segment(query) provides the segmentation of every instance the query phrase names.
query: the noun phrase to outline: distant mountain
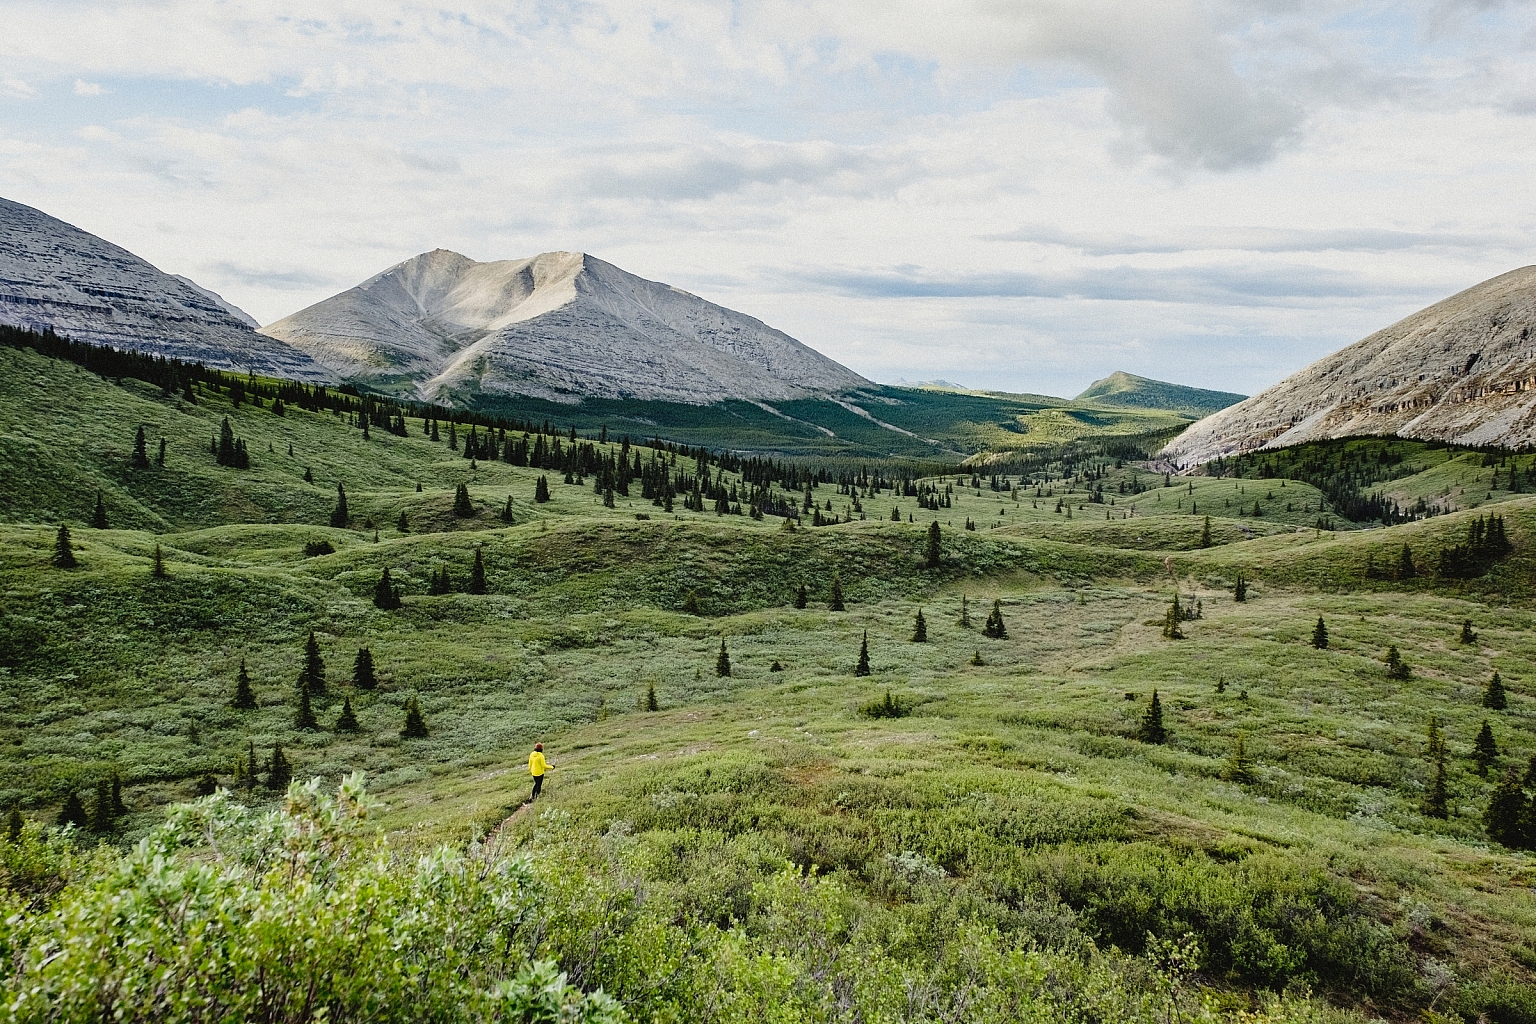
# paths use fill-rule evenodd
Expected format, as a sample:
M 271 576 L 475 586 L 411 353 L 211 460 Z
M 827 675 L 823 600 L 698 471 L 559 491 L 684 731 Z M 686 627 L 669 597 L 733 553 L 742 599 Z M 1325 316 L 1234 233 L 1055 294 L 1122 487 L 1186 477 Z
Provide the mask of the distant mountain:
M 1536 267 L 1527 267 L 1498 276 L 1441 301 L 1316 362 L 1256 396 L 1196 423 L 1164 449 L 1160 456 L 1179 468 L 1189 468 L 1224 456 L 1348 436 L 1390 435 L 1471 445 L 1524 446 L 1536 443 L 1536 284 Z
M 321 381 L 335 378 L 305 354 L 255 331 L 255 321 L 222 298 L 187 279 L 165 274 L 126 250 L 28 206 L 0 199 L 0 323 L 39 330 L 50 328 L 77 341 L 151 353 L 225 369 L 254 372 L 292 379 Z
M 1247 396 L 1233 393 L 1206 390 L 1158 381 L 1122 372 L 1116 372 L 1107 377 L 1095 382 L 1073 400 L 1117 407 L 1163 409 L 1203 416 L 1243 401 Z
M 570 403 L 586 398 L 653 400 L 703 405 L 730 399 L 786 400 L 874 387 L 869 381 L 760 321 L 672 287 L 643 279 L 583 253 L 553 252 L 522 260 L 481 263 L 441 248 L 400 263 L 355 287 L 264 327 L 262 332 L 304 351 L 339 376 L 375 388 L 448 403 L 520 396 Z

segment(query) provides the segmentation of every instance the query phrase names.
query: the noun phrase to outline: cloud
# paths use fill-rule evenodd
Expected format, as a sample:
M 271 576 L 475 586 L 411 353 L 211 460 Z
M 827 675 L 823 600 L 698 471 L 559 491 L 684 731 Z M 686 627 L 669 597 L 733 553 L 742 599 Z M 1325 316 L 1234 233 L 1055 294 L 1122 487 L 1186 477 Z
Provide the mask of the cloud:
M 13 77 L 0 78 L 0 95 L 12 98 L 31 98 L 35 93 L 35 89 L 23 80 Z
M 1233 251 L 1273 254 L 1338 252 L 1361 253 L 1382 253 L 1429 249 L 1478 250 L 1520 248 L 1524 243 L 1518 238 L 1490 233 L 1473 234 L 1452 232 L 1403 231 L 1371 228 L 1292 229 L 1259 227 L 1207 228 L 1171 228 L 1154 237 L 1111 232 L 1068 231 L 1045 225 L 1028 225 L 1011 231 L 980 236 L 987 241 L 1023 242 L 1071 249 L 1093 257 Z
M 76 78 L 73 89 L 74 94 L 78 96 L 97 96 L 102 95 L 104 90 L 101 85 Z
M 243 285 L 286 291 L 293 291 L 335 287 L 340 290 L 351 285 L 340 285 L 337 279 L 333 276 L 299 268 L 283 270 L 250 267 L 233 261 L 217 261 L 209 264 L 209 269 L 224 280 L 237 282 Z

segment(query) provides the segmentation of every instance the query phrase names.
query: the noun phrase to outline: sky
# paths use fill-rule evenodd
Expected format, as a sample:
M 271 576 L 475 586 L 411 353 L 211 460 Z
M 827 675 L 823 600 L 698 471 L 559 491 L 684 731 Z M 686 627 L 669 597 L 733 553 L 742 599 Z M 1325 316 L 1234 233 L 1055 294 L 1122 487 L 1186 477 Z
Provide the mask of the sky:
M 1410 3 L 1315 0 L 590 0 L 5 0 L 0 49 L 0 196 L 44 210 L 216 291 L 267 324 L 421 252 L 442 246 L 483 261 L 579 250 L 758 317 L 878 382 L 942 379 L 977 388 L 1069 395 L 1113 371 L 1251 394 L 1330 352 L 1458 290 L 1536 260 L 1536 0 L 1426 0 Z

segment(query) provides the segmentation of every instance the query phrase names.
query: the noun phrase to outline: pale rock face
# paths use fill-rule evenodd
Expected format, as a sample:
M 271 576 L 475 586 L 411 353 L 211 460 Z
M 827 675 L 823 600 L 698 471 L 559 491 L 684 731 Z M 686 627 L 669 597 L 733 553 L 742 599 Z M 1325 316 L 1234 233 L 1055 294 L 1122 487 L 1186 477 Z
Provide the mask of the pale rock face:
M 1478 445 L 1520 446 L 1536 443 L 1536 267 L 1527 267 L 1495 277 L 1440 302 L 1320 360 L 1256 396 L 1197 422 L 1160 452 L 1159 459 L 1182 471 L 1218 458 L 1333 438 L 1388 435 Z
M 48 328 L 77 341 L 164 356 L 232 371 L 248 371 L 304 381 L 326 381 L 336 379 L 309 357 L 279 341 L 257 334 L 255 320 L 221 298 L 187 279 L 166 274 L 120 247 L 25 205 L 0 199 L 0 323 L 37 330 Z
M 645 280 L 589 255 L 554 251 L 525 260 L 479 263 L 447 250 L 436 250 L 405 261 L 348 290 L 261 329 L 307 353 L 341 377 L 376 388 L 443 403 L 476 396 L 519 395 L 572 403 L 584 397 L 640 399 L 705 404 L 727 399 L 772 400 L 841 393 L 872 385 L 867 380 L 762 322 L 666 285 Z

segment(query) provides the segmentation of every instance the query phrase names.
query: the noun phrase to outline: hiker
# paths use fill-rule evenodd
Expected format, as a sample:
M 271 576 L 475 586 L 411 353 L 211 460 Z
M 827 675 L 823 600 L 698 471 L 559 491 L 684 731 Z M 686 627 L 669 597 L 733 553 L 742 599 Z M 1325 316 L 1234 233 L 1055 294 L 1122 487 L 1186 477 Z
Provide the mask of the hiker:
M 545 774 L 549 767 L 543 753 L 542 743 L 536 743 L 533 751 L 529 757 L 528 766 L 530 774 L 533 778 L 533 787 L 529 802 L 531 802 L 538 797 L 541 791 Z

